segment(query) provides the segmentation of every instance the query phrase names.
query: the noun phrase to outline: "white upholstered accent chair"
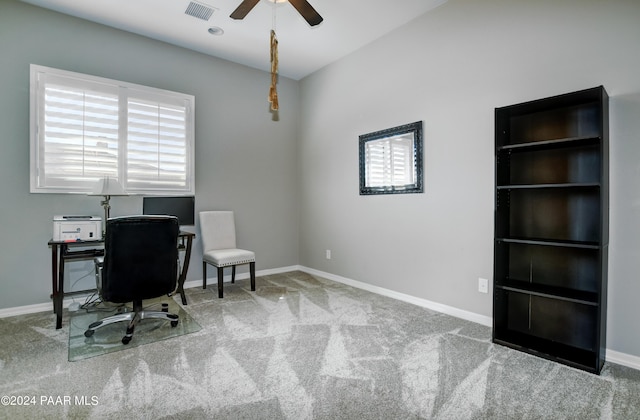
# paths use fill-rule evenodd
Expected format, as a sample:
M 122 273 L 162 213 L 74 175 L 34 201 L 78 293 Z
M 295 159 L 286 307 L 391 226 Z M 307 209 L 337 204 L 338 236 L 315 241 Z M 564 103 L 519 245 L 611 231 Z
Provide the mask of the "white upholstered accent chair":
M 255 253 L 251 251 L 236 248 L 236 239 L 234 215 L 233 211 L 204 211 L 199 213 L 201 236 L 203 247 L 203 289 L 206 289 L 206 284 L 207 278 L 206 271 L 207 263 L 217 268 L 218 292 L 219 298 L 223 298 L 223 284 L 224 268 L 232 266 L 232 283 L 235 282 L 236 265 L 250 264 L 250 272 L 251 290 L 255 292 Z

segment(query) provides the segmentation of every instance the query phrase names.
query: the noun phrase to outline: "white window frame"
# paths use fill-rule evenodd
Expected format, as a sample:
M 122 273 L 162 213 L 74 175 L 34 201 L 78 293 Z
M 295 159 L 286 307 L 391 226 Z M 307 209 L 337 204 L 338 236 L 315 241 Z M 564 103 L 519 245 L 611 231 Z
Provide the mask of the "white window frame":
M 194 149 L 195 97 L 191 95 L 32 64 L 30 70 L 30 192 L 35 193 L 89 193 L 94 189 L 97 181 L 106 176 L 117 178 L 128 193 L 152 195 L 195 195 L 195 157 Z M 67 87 L 74 91 L 88 92 L 92 91 L 116 97 L 117 109 L 110 117 L 104 142 L 99 142 L 110 159 L 98 156 L 98 152 L 87 153 L 84 145 L 91 142 L 95 144 L 102 134 L 92 136 L 84 133 L 73 139 L 82 143 L 82 151 L 77 153 L 82 161 L 82 173 L 70 175 L 47 176 L 45 142 L 45 86 L 51 87 L 53 83 Z M 151 114 L 158 120 L 157 133 L 151 133 L 148 140 L 155 150 L 142 154 L 144 158 L 133 164 L 133 155 L 126 152 L 135 142 L 133 124 L 129 124 L 129 102 L 146 102 L 157 108 L 157 114 Z M 91 169 L 85 171 L 85 155 L 93 159 Z M 176 118 L 172 128 L 167 129 L 164 123 L 170 118 Z M 59 144 L 64 148 L 72 145 L 63 139 Z M 89 116 L 89 111 L 82 109 L 79 113 L 82 117 Z M 157 161 L 153 164 L 144 165 L 152 156 Z M 167 140 L 170 135 L 175 135 L 176 142 Z M 99 168 L 100 160 L 105 160 L 104 168 Z M 140 166 L 145 166 L 146 171 L 141 175 Z M 139 174 L 137 179 L 133 174 L 135 170 Z

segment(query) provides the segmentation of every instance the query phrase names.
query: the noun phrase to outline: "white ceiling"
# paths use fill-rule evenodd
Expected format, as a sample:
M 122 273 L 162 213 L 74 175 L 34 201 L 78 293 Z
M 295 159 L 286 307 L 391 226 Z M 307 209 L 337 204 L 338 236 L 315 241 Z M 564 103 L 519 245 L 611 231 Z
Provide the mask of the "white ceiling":
M 207 21 L 185 14 L 189 0 L 23 0 L 21 1 L 156 39 L 259 69 L 269 71 L 269 37 L 275 9 L 275 27 L 279 43 L 279 73 L 283 76 L 298 80 L 350 53 L 436 7 L 448 0 L 308 0 L 325 20 L 319 25 L 311 27 L 289 3 L 274 4 L 268 0 L 261 0 L 243 20 L 233 20 L 229 16 L 242 0 L 193 0 L 216 10 Z M 223 28 L 224 34 L 218 36 L 212 35 L 207 31 L 211 27 Z

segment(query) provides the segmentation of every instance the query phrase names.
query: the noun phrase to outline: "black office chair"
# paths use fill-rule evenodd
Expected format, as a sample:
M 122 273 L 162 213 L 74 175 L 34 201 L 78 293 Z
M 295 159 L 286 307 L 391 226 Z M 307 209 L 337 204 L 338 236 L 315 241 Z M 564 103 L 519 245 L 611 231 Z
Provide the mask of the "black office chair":
M 133 311 L 120 313 L 90 324 L 84 335 L 90 338 L 96 330 L 107 325 L 124 321 L 128 322 L 126 333 L 122 340 L 122 344 L 128 344 L 132 337 L 136 323 L 146 318 L 162 319 L 171 322 L 172 327 L 177 326 L 179 319 L 178 315 L 168 313 L 165 304 L 162 311 L 144 311 L 142 305 L 143 300 L 169 294 L 175 291 L 178 274 L 178 241 L 179 227 L 178 218 L 171 216 L 128 216 L 108 219 L 106 223 L 105 246 L 105 256 L 96 260 L 96 270 L 97 286 L 103 301 L 118 303 L 133 302 Z

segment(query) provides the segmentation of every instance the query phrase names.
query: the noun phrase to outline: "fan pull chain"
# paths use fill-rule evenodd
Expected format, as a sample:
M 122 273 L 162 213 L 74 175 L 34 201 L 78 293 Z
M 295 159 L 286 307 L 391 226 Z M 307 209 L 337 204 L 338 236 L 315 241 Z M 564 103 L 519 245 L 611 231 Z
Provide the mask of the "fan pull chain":
M 273 1 L 272 8 L 272 31 L 275 31 L 276 29 L 276 14 L 277 0 L 275 1 Z

